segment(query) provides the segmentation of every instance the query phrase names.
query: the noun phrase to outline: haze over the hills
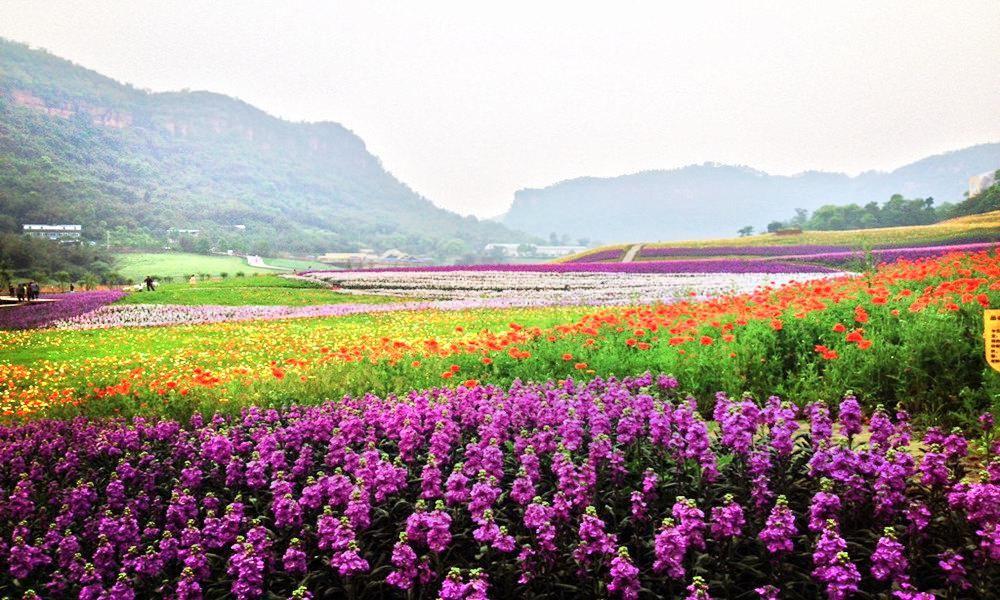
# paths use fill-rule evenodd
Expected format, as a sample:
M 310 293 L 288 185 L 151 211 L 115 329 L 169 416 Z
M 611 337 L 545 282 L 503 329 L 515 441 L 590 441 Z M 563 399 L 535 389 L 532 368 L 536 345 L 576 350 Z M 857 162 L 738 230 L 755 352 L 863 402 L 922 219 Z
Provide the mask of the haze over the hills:
M 338 121 L 357 134 L 396 177 L 440 206 L 465 214 L 494 217 L 508 209 L 516 189 L 543 187 L 579 176 L 610 176 L 710 162 L 751 166 L 778 176 L 816 170 L 856 174 L 872 169 L 887 170 L 940 152 L 1000 140 L 1000 59 L 995 40 L 1000 20 L 997 0 L 902 0 L 818 2 L 588 2 L 510 0 L 496 3 L 437 0 L 407 3 L 384 0 L 303 1 L 286 11 L 256 0 L 141 2 L 130 0 L 5 1 L 0 9 L 0 36 L 38 46 L 121 81 L 157 91 L 209 90 L 231 96 L 290 121 Z
M 482 222 L 438 208 L 387 172 L 358 136 L 338 123 L 293 123 L 277 119 L 242 101 L 209 92 L 146 93 L 47 53 L 0 38 L 0 231 L 17 232 L 23 223 L 82 223 L 85 237 L 127 246 L 157 247 L 171 228 L 201 230 L 200 239 L 217 248 L 263 253 L 282 250 L 309 253 L 370 247 L 380 250 L 392 248 L 444 258 L 458 258 L 492 241 L 524 241 L 530 238 L 491 222 Z
M 809 172 L 791 176 L 775 176 L 748 167 L 714 164 L 693 165 L 678 169 L 650 171 L 610 178 L 581 177 L 538 189 L 518 190 L 513 206 L 500 220 L 508 226 L 541 236 L 557 233 L 607 242 L 618 242 L 727 237 L 749 224 L 761 232 L 770 221 L 789 219 L 797 208 L 812 210 L 826 204 L 885 202 L 896 192 L 908 198 L 934 198 L 937 203 L 962 201 L 969 177 L 1000 169 L 1000 143 L 988 143 L 929 157 L 887 172 L 869 171 L 853 177 L 841 173 Z

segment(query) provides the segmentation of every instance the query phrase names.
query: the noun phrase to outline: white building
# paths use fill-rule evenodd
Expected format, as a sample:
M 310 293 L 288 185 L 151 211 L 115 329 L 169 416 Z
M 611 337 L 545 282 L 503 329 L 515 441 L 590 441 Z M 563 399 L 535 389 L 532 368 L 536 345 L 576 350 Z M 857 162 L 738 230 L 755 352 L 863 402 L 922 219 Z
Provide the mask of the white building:
M 77 224 L 23 224 L 23 234 L 33 237 L 45 238 L 53 240 L 68 241 L 77 241 L 81 238 L 82 226 Z
M 484 252 L 489 253 L 499 249 L 505 257 L 524 258 L 528 257 L 535 258 L 556 258 L 573 254 L 584 251 L 587 247 L 576 245 L 559 246 L 551 245 L 539 245 L 523 244 L 501 243 L 489 243 L 484 248 Z
M 972 197 L 977 195 L 984 191 L 995 183 L 995 171 L 975 176 L 969 178 L 969 185 L 968 196 Z

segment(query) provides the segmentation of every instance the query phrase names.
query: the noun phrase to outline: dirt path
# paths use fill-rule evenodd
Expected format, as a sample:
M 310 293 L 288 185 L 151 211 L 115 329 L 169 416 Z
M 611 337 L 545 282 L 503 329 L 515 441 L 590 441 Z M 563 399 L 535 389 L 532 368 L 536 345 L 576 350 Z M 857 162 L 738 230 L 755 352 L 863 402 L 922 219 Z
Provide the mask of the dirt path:
M 631 246 L 624 256 L 622 260 L 623 263 L 627 263 L 632 262 L 641 250 L 643 244 L 636 244 Z

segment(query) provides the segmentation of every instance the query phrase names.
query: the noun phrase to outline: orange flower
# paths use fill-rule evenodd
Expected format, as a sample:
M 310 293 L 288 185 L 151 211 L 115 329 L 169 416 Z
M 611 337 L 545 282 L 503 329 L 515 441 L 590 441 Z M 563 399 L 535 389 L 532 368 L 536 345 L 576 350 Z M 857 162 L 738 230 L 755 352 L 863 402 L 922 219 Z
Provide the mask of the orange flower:
M 778 331 L 782 330 L 783 328 L 783 324 L 781 320 L 777 319 L 772 319 L 771 322 L 771 326 L 773 330 Z
M 651 348 L 651 344 L 644 342 L 639 342 L 637 345 L 638 349 L 643 350 L 647 350 Z
M 872 341 L 868 339 L 863 339 L 858 342 L 858 348 L 863 350 L 868 348 L 872 345 Z
M 469 379 L 465 381 L 464 381 L 462 385 L 467 388 L 473 388 L 479 385 L 479 381 L 475 379 Z
M 637 340 L 633 338 L 628 338 L 625 342 L 627 346 L 632 347 L 633 347 L 637 344 Z
M 839 322 L 834 325 L 832 331 L 840 333 L 846 331 L 846 326 Z
M 713 343 L 713 339 L 709 336 L 702 336 L 700 340 L 700 343 L 705 346 L 711 345 Z
M 449 368 L 450 372 L 456 373 L 460 370 L 460 366 L 456 364 L 452 364 Z
M 489 365 L 493 363 L 493 362 L 492 358 L 488 357 L 483 357 L 481 360 L 482 364 L 487 365 Z
M 572 354 L 568 353 L 564 353 L 562 356 L 562 360 L 567 361 L 569 361 L 573 359 L 573 358 Z
M 862 341 L 863 337 L 863 330 L 857 329 L 850 332 L 846 337 L 846 342 L 858 342 Z
M 411 362 L 411 367 L 416 368 L 420 366 L 421 364 L 422 363 L 418 360 L 415 360 Z
M 583 362 L 579 362 L 574 365 L 575 370 L 584 370 L 588 367 L 587 363 Z
M 284 378 L 285 376 L 285 372 L 281 369 L 277 367 L 272 367 L 272 375 L 276 378 L 280 380 Z
M 441 374 L 442 379 L 449 379 L 453 377 L 454 375 L 455 374 L 451 371 L 446 371 Z
M 859 305 L 855 309 L 855 320 L 860 323 L 867 323 L 870 317 L 864 307 Z

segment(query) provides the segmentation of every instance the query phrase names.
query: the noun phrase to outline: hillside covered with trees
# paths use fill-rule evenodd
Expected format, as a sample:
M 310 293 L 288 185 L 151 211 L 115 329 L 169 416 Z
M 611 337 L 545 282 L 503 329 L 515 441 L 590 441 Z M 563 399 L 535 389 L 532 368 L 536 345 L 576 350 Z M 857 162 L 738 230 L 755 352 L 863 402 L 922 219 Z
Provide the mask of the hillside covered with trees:
M 378 250 L 393 248 L 446 260 L 476 254 L 486 243 L 536 241 L 499 224 L 466 217 L 438 208 L 391 175 L 359 137 L 338 123 L 294 123 L 275 118 L 237 99 L 207 92 L 150 93 L 118 82 L 40 50 L 0 38 L 0 232 L 17 233 L 23 223 L 80 223 L 86 239 L 139 248 L 163 248 L 170 229 L 199 230 L 187 245 L 265 254 L 281 251 L 309 254 L 369 247 Z
M 785 221 L 774 221 L 768 224 L 767 230 L 771 232 L 792 228 L 822 231 L 833 231 L 926 225 L 953 218 L 985 213 L 1000 210 L 1000 185 L 994 184 L 978 194 L 956 203 L 945 203 L 936 206 L 933 197 L 908 199 L 897 193 L 884 203 L 870 202 L 863 206 L 856 203 L 841 205 L 823 205 L 811 213 L 804 209 L 797 209 L 794 217 Z

